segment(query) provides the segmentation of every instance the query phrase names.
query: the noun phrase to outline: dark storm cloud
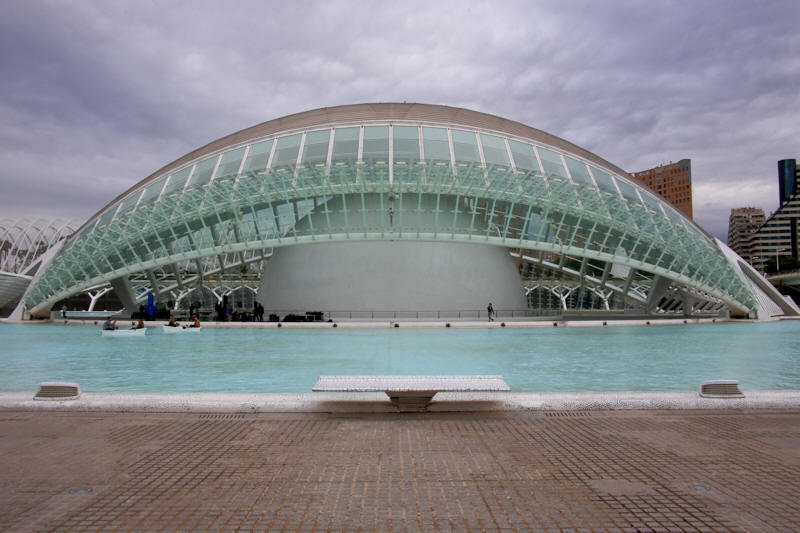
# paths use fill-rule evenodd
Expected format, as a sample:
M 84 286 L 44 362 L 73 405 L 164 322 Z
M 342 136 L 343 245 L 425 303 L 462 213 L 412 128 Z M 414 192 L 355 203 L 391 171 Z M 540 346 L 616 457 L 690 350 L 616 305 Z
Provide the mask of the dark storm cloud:
M 729 209 L 743 205 L 776 208 L 776 160 L 799 156 L 800 62 L 795 56 L 800 44 L 794 25 L 800 12 L 793 2 L 641 2 L 637 1 L 451 2 L 179 2 L 112 1 L 5 2 L 0 8 L 0 181 L 0 218 L 37 214 L 84 219 L 152 171 L 211 140 L 262 121 L 316 107 L 371 101 L 414 101 L 466 107 L 516 120 L 568 139 L 633 172 L 683 158 L 692 158 L 696 221 L 716 235 L 725 236 Z

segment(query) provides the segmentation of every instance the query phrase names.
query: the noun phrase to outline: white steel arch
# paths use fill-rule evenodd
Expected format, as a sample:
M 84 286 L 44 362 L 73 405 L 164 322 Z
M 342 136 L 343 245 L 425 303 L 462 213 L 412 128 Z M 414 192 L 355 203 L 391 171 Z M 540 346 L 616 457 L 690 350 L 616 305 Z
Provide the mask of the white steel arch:
M 325 242 L 413 241 L 472 243 L 508 248 L 519 260 L 570 274 L 600 290 L 613 290 L 636 301 L 659 301 L 668 290 L 688 290 L 701 299 L 723 304 L 735 314 L 752 314 L 758 305 L 749 287 L 732 268 L 713 238 L 616 166 L 564 140 L 511 121 L 463 109 L 415 104 L 366 104 L 311 111 L 265 123 L 214 142 L 161 169 L 121 195 L 83 225 L 35 281 L 23 299 L 32 313 L 46 312 L 56 301 L 98 284 L 112 282 L 116 289 L 149 283 L 153 292 L 189 285 L 216 273 L 240 269 L 243 275 L 256 275 L 259 263 L 275 249 Z M 133 299 L 147 294 L 130 290 Z
M 25 292 L 47 253 L 73 233 L 78 226 L 76 223 L 64 220 L 24 219 L 18 220 L 0 219 L 0 309 L 15 306 Z

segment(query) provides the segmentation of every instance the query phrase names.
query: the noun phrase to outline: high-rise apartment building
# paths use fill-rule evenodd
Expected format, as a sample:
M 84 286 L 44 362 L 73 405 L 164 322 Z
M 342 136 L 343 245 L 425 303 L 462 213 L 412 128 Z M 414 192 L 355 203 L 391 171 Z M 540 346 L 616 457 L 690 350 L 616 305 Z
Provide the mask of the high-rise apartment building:
M 661 196 L 689 218 L 693 218 L 692 196 L 691 159 L 683 159 L 675 163 L 670 163 L 646 170 L 632 173 L 633 177 L 646 185 Z
M 757 231 L 765 222 L 765 215 L 763 209 L 750 207 L 732 209 L 729 217 L 728 246 L 747 262 L 752 264 L 753 250 L 754 243 L 753 241 L 754 235 Z
M 778 264 L 780 256 L 791 256 L 798 259 L 798 219 L 800 219 L 800 170 L 795 159 L 778 161 L 779 197 L 780 206 L 753 235 L 752 257 L 751 264 L 761 270 L 765 270 L 767 262 L 773 257 Z

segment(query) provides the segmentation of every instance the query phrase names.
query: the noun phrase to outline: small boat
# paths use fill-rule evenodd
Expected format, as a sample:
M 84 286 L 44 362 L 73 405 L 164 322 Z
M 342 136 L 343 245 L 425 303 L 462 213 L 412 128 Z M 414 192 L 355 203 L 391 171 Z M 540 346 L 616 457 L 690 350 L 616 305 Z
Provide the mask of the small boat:
M 147 328 L 127 328 L 125 329 L 115 329 L 111 330 L 101 329 L 101 336 L 108 337 L 126 337 L 145 336 Z
M 203 328 L 199 327 L 181 326 L 176 326 L 162 325 L 162 331 L 168 334 L 190 332 L 198 332 Z

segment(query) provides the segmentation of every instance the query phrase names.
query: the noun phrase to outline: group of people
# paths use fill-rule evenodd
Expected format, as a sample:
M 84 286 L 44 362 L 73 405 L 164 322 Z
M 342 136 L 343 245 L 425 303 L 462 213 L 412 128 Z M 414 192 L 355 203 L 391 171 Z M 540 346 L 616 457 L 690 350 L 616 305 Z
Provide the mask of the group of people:
M 103 330 L 117 330 L 117 321 L 112 316 L 108 316 L 103 325 Z M 193 314 L 189 320 L 189 324 L 185 327 L 196 328 L 201 327 L 201 324 L 197 316 Z M 170 315 L 168 324 L 166 325 L 173 327 L 183 327 L 176 319 L 174 315 Z M 146 327 L 143 318 L 139 317 L 137 322 L 132 325 L 131 329 L 140 329 Z
M 233 311 L 233 309 L 231 305 L 223 301 L 224 302 L 217 302 L 214 308 L 218 323 L 219 322 L 224 322 L 229 321 Z
M 254 321 L 263 322 L 265 311 L 263 305 L 256 301 L 253 306 L 252 315 L 241 309 L 241 303 L 236 310 L 224 300 L 215 304 L 214 310 L 216 317 L 216 321 L 221 322 L 227 322 L 232 321 L 237 322 Z
M 191 314 L 189 321 L 189 324 L 185 327 L 194 328 L 200 328 L 201 324 L 199 318 L 195 314 Z M 169 320 L 167 326 L 174 327 L 184 327 L 184 326 L 177 321 L 174 315 L 170 315 Z
M 253 321 L 262 322 L 264 321 L 264 311 L 265 311 L 263 306 L 260 302 L 256 301 L 254 304 L 253 315 Z
M 117 321 L 111 315 L 104 321 L 102 329 L 105 330 L 114 330 L 118 329 L 117 325 Z M 133 323 L 131 327 L 133 330 L 146 328 L 145 326 L 143 318 L 139 317 L 137 322 Z

